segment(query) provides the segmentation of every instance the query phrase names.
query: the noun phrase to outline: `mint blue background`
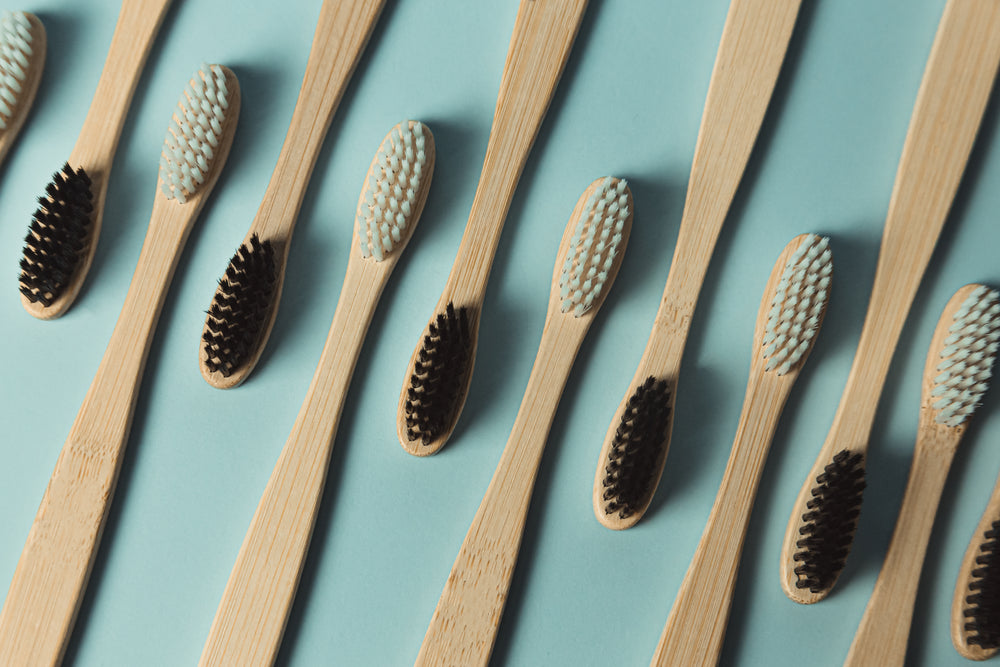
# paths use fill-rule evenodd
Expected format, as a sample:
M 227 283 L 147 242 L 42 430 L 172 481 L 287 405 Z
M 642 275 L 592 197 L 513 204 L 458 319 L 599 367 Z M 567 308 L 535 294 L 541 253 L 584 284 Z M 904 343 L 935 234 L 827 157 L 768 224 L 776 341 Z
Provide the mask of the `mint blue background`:
M 38 0 L 21 8 L 39 13 L 49 32 L 48 63 L 32 116 L 0 174 L 0 370 L 0 587 L 5 591 L 53 466 L 99 361 L 122 304 L 150 214 L 163 135 L 179 91 L 202 60 L 228 64 L 243 83 L 243 113 L 230 161 L 182 257 L 154 340 L 115 502 L 68 655 L 78 665 L 195 664 L 244 533 L 307 388 L 328 329 L 346 265 L 354 205 L 372 155 L 387 129 L 404 118 L 422 119 L 434 130 L 438 152 L 434 184 L 419 228 L 381 301 L 347 398 L 316 533 L 279 660 L 280 665 L 412 665 L 449 570 L 506 442 L 541 334 L 553 261 L 566 219 L 587 183 L 608 173 L 629 179 L 635 198 L 634 230 L 622 271 L 578 359 L 551 431 L 493 665 L 647 665 L 703 527 L 727 459 L 745 387 L 753 325 L 764 283 L 779 251 L 798 232 L 831 234 L 836 264 L 832 300 L 819 341 L 780 423 L 750 526 L 722 660 L 723 665 L 840 665 L 848 650 L 890 539 L 911 458 L 925 349 L 942 306 L 958 287 L 974 280 L 1000 286 L 1000 150 L 998 96 L 994 95 L 965 179 L 903 333 L 872 434 L 869 488 L 854 551 L 835 595 L 808 609 L 787 601 L 778 584 L 778 554 L 790 507 L 832 421 L 861 329 L 892 184 L 914 100 L 944 0 L 806 0 L 757 149 L 715 251 L 687 347 L 668 469 L 647 519 L 623 534 L 606 530 L 592 517 L 591 484 L 601 439 L 642 353 L 669 268 L 705 96 L 728 1 L 592 0 L 563 78 L 514 198 L 487 292 L 476 371 L 465 412 L 451 444 L 438 456 L 420 461 L 404 453 L 395 437 L 395 410 L 405 366 L 450 270 L 477 183 L 517 2 L 390 0 L 334 119 L 301 211 L 276 328 L 259 369 L 243 387 L 223 393 L 204 384 L 197 369 L 198 338 L 216 280 L 250 224 L 274 166 L 297 95 L 320 4 L 317 0 L 241 3 L 177 0 L 154 46 L 122 135 L 94 267 L 77 304 L 63 319 L 42 323 L 23 313 L 16 289 L 17 260 L 35 198 L 76 141 L 103 63 L 120 3 Z M 1000 468 L 1000 392 L 989 393 L 956 459 L 933 533 L 913 620 L 908 665 L 963 665 L 949 642 L 948 616 L 957 567 Z

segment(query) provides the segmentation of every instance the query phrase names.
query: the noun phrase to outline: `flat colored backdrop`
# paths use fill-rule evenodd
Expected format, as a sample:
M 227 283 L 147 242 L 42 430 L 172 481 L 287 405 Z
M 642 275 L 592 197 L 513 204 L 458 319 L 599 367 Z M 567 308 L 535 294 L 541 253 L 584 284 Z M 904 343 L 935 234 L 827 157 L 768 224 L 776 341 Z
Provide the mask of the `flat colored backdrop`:
M 445 580 L 505 444 L 540 339 L 555 253 L 573 203 L 592 179 L 609 174 L 629 179 L 635 198 L 634 230 L 621 273 L 580 354 L 552 428 L 494 658 L 495 665 L 647 665 L 704 525 L 728 457 L 748 372 L 753 325 L 764 284 L 780 249 L 798 232 L 830 234 L 836 269 L 826 323 L 779 425 L 750 526 L 724 648 L 723 665 L 840 665 L 847 653 L 889 542 L 911 459 L 926 348 L 941 309 L 955 289 L 974 280 L 1000 286 L 1000 151 L 998 95 L 993 96 L 968 171 L 903 333 L 872 434 L 868 490 L 855 548 L 835 595 L 808 609 L 787 601 L 778 584 L 778 554 L 791 504 L 830 426 L 860 334 L 898 158 L 944 0 L 805 0 L 769 114 L 715 252 L 687 346 L 668 467 L 648 517 L 627 533 L 608 532 L 592 517 L 591 486 L 601 440 L 641 356 L 670 265 L 701 113 L 729 2 L 593 0 L 510 209 L 488 288 L 472 390 L 454 438 L 436 458 L 418 460 L 404 453 L 396 439 L 395 412 L 405 366 L 447 278 L 474 195 L 518 1 L 389 0 L 331 127 L 302 207 L 275 331 L 256 374 L 236 391 L 213 390 L 197 372 L 198 335 L 216 282 L 256 213 L 294 108 L 320 4 L 318 0 L 240 3 L 177 0 L 169 12 L 137 90 L 111 177 L 103 232 L 91 274 L 75 307 L 62 319 L 42 323 L 21 310 L 16 281 L 22 242 L 38 193 L 69 154 L 90 103 L 117 17 L 117 1 L 37 0 L 20 8 L 38 13 L 49 31 L 48 62 L 32 116 L 0 173 L 0 495 L 0 595 L 4 594 L 51 471 L 119 314 L 151 210 L 163 135 L 178 94 L 201 61 L 229 64 L 243 84 L 243 112 L 229 163 L 181 259 L 152 347 L 113 509 L 67 657 L 75 665 L 182 665 L 196 662 L 246 528 L 310 382 L 340 291 L 362 179 L 385 131 L 402 119 L 422 119 L 434 131 L 439 156 L 427 208 L 376 313 L 345 405 L 316 532 L 280 656 L 280 665 L 409 665 L 414 660 Z M 908 665 L 963 665 L 950 645 L 948 616 L 957 567 L 1000 468 L 1000 391 L 986 396 L 952 469 L 929 548 L 913 622 Z

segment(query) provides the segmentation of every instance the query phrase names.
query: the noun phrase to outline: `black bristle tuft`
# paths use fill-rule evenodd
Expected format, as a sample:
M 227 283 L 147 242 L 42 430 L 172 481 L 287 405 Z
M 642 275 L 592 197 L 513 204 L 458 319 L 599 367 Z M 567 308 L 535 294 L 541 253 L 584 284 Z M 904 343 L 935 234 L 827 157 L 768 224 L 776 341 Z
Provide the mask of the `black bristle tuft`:
M 603 484 L 604 488 L 605 514 L 617 513 L 623 520 L 641 510 L 654 490 L 657 474 L 657 464 L 667 443 L 671 412 L 670 402 L 671 394 L 669 382 L 649 376 L 636 390 L 627 402 L 609 452 Z
M 206 322 L 207 329 L 203 335 L 206 368 L 228 377 L 248 362 L 255 352 L 262 336 L 273 304 L 273 296 L 276 285 L 276 265 L 274 248 L 268 239 L 262 242 L 255 233 L 250 240 L 250 245 L 242 244 L 233 256 L 211 304 Z
M 449 302 L 444 313 L 439 313 L 434 322 L 430 324 L 415 362 L 405 403 L 405 412 L 407 437 L 411 442 L 419 441 L 426 446 L 447 432 L 456 418 L 461 397 L 471 366 L 472 342 L 469 313 L 466 307 L 456 308 Z
M 964 627 L 969 636 L 966 641 L 968 645 L 977 645 L 984 649 L 993 649 L 1000 648 L 1000 538 L 1000 519 L 992 523 L 991 528 L 984 533 L 984 540 L 979 549 L 975 562 L 977 566 L 971 573 L 972 577 L 968 589 L 970 593 L 965 599 L 966 606 L 962 613 L 967 620 Z
M 816 478 L 817 486 L 811 490 L 812 497 L 807 503 L 808 511 L 801 516 L 804 523 L 799 532 L 802 537 L 795 543 L 799 550 L 792 558 L 798 565 L 793 569 L 798 578 L 795 586 L 800 589 L 808 588 L 813 594 L 829 589 L 845 565 L 859 518 L 865 482 L 864 456 L 860 453 L 843 450 L 834 455 L 832 462 Z
M 46 308 L 56 301 L 70 284 L 89 248 L 92 225 L 91 216 L 93 210 L 91 180 L 83 168 L 74 171 L 67 162 L 46 187 L 46 195 L 38 199 L 39 207 L 35 212 L 26 238 L 20 265 L 21 272 L 19 278 L 20 292 L 31 302 L 39 302 Z

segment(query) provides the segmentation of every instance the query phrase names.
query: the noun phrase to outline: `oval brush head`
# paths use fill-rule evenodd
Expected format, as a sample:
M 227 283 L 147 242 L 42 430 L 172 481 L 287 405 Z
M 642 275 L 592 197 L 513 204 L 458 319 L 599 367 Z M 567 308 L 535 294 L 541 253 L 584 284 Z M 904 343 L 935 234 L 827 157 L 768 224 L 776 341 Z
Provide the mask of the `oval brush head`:
M 46 37 L 44 28 L 38 18 L 29 13 L 4 11 L 0 16 L 0 141 L 7 142 L 9 136 L 16 134 L 27 115 L 33 102 L 44 65 L 46 50 Z M 7 150 L 5 144 L 1 150 Z

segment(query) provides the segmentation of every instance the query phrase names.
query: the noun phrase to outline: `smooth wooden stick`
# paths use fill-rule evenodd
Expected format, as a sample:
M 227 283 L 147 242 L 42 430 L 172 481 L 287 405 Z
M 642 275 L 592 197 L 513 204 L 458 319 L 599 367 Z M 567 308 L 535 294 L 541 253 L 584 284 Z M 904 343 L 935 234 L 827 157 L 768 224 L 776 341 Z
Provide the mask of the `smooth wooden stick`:
M 94 209 L 91 215 L 90 242 L 75 274 L 60 296 L 47 307 L 39 302 L 32 302 L 22 295 L 22 304 L 29 313 L 41 319 L 51 319 L 62 315 L 73 303 L 85 279 L 94 256 L 101 229 L 106 192 L 115 152 L 134 92 L 151 47 L 171 0 L 124 0 L 122 5 L 109 50 L 92 102 L 75 145 L 68 159 L 69 165 L 75 169 L 83 168 L 91 179 Z
M 670 386 L 670 412 L 673 412 L 682 355 L 696 303 L 718 237 L 754 145 L 780 71 L 802 0 L 732 0 L 719 46 L 700 127 L 678 238 L 665 288 L 647 345 L 635 374 L 612 419 L 602 447 L 595 476 L 593 502 L 596 518 L 609 529 L 625 529 L 635 524 L 645 512 L 661 477 L 668 450 L 673 418 L 667 428 L 667 440 L 660 453 L 652 486 L 644 504 L 626 519 L 605 511 L 603 480 L 606 462 L 628 401 L 649 376 L 667 380 Z
M 741 554 L 759 483 L 777 424 L 792 387 L 806 359 L 802 358 L 792 370 L 780 376 L 774 371 L 766 371 L 763 340 L 776 289 L 789 259 L 806 238 L 801 235 L 788 244 L 776 263 L 765 288 L 756 324 L 750 373 L 744 402 L 727 467 L 700 542 L 677 595 L 651 663 L 655 667 L 690 667 L 716 665 L 722 648 Z
M 12 117 L 8 120 L 6 129 L 0 130 L 0 165 L 4 162 L 8 152 L 16 140 L 31 110 L 43 72 L 47 48 L 47 38 L 44 26 L 34 14 L 23 12 L 29 23 L 32 40 L 30 44 L 32 54 L 26 67 L 24 80 L 21 85 L 21 92 L 17 94 L 17 100 Z
M 248 244 L 255 234 L 263 241 L 270 241 L 275 247 L 276 281 L 267 323 L 251 358 L 227 377 L 206 367 L 207 355 L 203 346 L 200 352 L 200 370 L 207 383 L 219 388 L 231 388 L 243 382 L 257 364 L 274 325 L 280 299 L 292 236 L 304 196 L 330 123 L 383 8 L 386 0 L 323 0 L 298 99 L 277 162 L 257 213 L 243 241 Z
M 456 308 L 468 307 L 470 316 L 469 327 L 471 338 L 470 365 L 474 363 L 481 308 L 497 245 L 515 189 L 568 58 L 588 0 L 521 0 L 504 68 L 484 162 L 468 221 L 448 280 L 428 325 L 452 302 Z M 472 371 L 470 366 L 453 420 L 448 430 L 428 445 L 410 441 L 407 436 L 405 404 L 415 363 L 421 349 L 419 342 L 408 364 L 397 413 L 397 432 L 403 448 L 411 454 L 425 456 L 437 452 L 449 438 L 463 406 Z M 428 334 L 426 330 L 421 334 L 420 341 Z
M 865 454 L 883 384 L 906 317 L 951 205 L 979 127 L 1000 60 L 1000 4 L 994 0 L 950 0 L 946 5 L 920 86 L 892 192 L 870 302 L 856 354 L 831 429 L 797 497 L 783 542 L 780 577 L 783 589 L 791 600 L 808 605 L 824 598 L 836 582 L 816 593 L 796 587 L 795 556 L 807 503 L 816 479 L 837 452 L 845 450 Z
M 231 93 L 225 129 L 208 179 L 185 204 L 166 198 L 158 184 L 149 227 L 125 302 L 101 362 L 58 459 L 18 563 L 0 617 L 0 662 L 6 665 L 58 664 L 62 660 L 98 549 L 126 447 L 138 391 L 155 327 L 183 245 L 227 158 L 240 108 L 240 94 L 237 80 L 228 70 L 226 83 Z

